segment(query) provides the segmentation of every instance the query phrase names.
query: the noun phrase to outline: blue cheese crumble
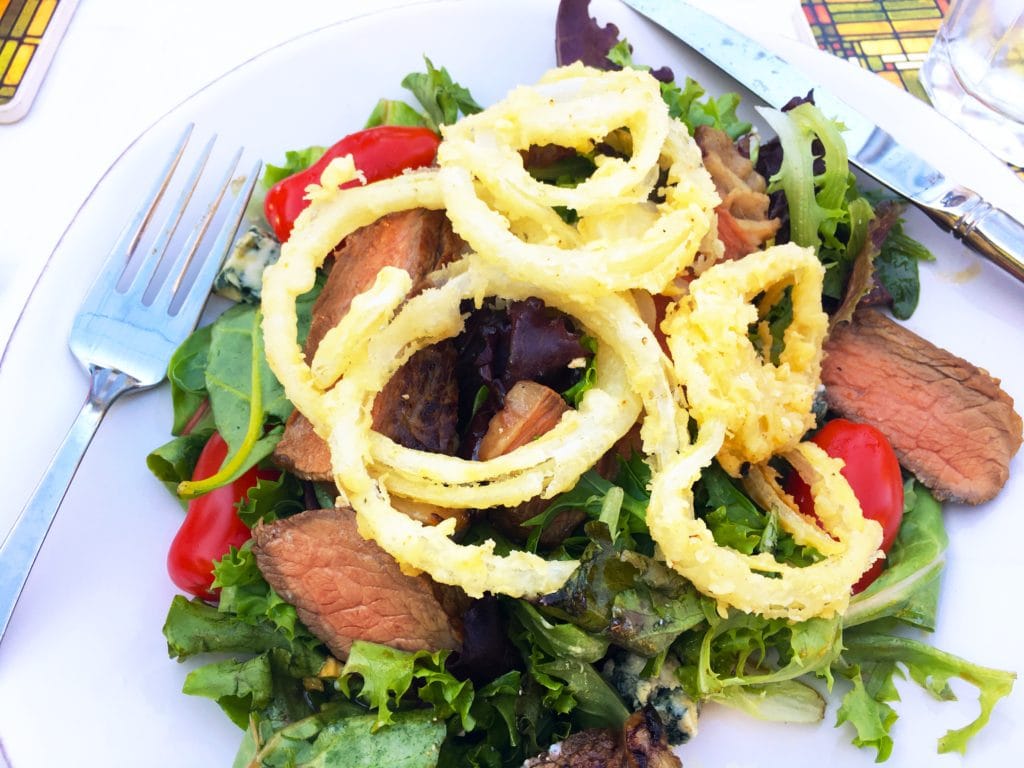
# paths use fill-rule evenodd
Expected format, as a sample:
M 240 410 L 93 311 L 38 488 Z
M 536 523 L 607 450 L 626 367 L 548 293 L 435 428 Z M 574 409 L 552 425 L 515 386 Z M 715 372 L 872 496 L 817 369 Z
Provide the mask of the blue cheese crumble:
M 274 237 L 257 226 L 250 226 L 246 232 L 238 238 L 215 280 L 213 288 L 214 292 L 223 297 L 236 302 L 259 303 L 261 296 L 263 270 L 278 260 L 280 253 L 280 245 Z
M 676 675 L 679 663 L 670 656 L 666 658 L 657 677 L 644 677 L 643 672 L 648 660 L 636 654 L 623 652 L 608 660 L 602 671 L 602 675 L 624 700 L 630 711 L 638 711 L 648 703 L 656 709 L 666 728 L 668 743 L 673 746 L 684 743 L 697 734 L 699 707 L 684 691 Z

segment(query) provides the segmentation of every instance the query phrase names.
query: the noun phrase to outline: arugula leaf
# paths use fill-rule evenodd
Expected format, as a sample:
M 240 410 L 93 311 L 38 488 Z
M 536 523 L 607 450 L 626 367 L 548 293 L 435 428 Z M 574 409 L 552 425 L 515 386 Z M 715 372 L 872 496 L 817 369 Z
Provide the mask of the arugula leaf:
M 553 657 L 569 657 L 592 663 L 601 659 L 608 651 L 609 643 L 607 639 L 598 637 L 585 631 L 573 624 L 554 624 L 547 619 L 531 604 L 521 599 L 509 602 L 509 610 L 522 627 L 530 634 L 533 643 L 541 648 Z
M 635 456 L 628 464 L 620 462 L 620 471 L 615 483 L 606 480 L 594 470 L 589 470 L 582 475 L 574 488 L 556 497 L 541 514 L 523 522 L 522 526 L 533 527 L 527 541 L 527 550 L 536 551 L 541 533 L 560 511 L 567 509 L 578 509 L 584 511 L 592 520 L 598 520 L 610 511 L 607 505 L 608 494 L 614 493 L 617 504 L 615 511 L 614 538 L 622 537 L 624 546 L 631 549 L 645 549 L 649 538 L 646 522 L 646 512 L 649 495 L 645 486 L 649 478 L 649 470 L 644 463 L 642 457 Z M 617 483 L 621 482 L 629 485 L 629 492 Z M 642 475 L 644 479 L 641 486 L 637 479 Z
M 597 377 L 596 361 L 597 357 L 597 340 L 590 336 L 585 335 L 580 338 L 580 343 L 591 353 L 583 373 L 578 381 L 562 393 L 562 397 L 574 408 L 578 408 L 585 394 L 596 385 Z
M 904 233 L 902 223 L 898 222 L 889 232 L 875 261 L 876 275 L 893 298 L 892 309 L 893 315 L 899 319 L 908 319 L 913 313 L 918 303 L 920 288 L 918 265 L 919 261 L 934 261 L 934 256 L 926 247 Z
M 424 56 L 427 71 L 408 73 L 400 84 L 412 93 L 425 112 L 420 112 L 405 102 L 396 100 L 380 99 L 375 106 L 366 123 L 367 128 L 382 125 L 424 126 L 439 134 L 440 126 L 455 123 L 460 114 L 469 115 L 481 111 L 482 107 L 477 103 L 467 89 L 454 81 L 444 67 L 436 68 L 430 59 Z
M 765 552 L 773 554 L 778 561 L 795 565 L 806 565 L 820 560 L 820 554 L 811 547 L 798 545 L 788 533 L 779 530 L 775 517 L 759 509 L 735 484 L 732 479 L 717 463 L 714 462 L 703 470 L 700 482 L 695 489 L 695 509 L 708 527 L 717 544 L 730 547 L 746 554 Z
M 458 118 L 459 113 L 468 115 L 480 112 L 482 108 L 473 98 L 468 90 L 454 81 L 444 67 L 436 68 L 428 57 L 424 56 L 426 67 L 426 73 L 410 73 L 402 81 L 402 86 L 411 91 L 425 110 L 428 125 L 436 131 L 440 126 L 454 123 Z
M 688 76 L 684 85 L 681 89 L 675 82 L 659 82 L 662 97 L 669 108 L 670 115 L 674 118 L 683 120 L 692 135 L 695 128 L 701 125 L 708 125 L 724 131 L 734 140 L 751 131 L 751 123 L 739 119 L 735 113 L 740 101 L 739 93 L 730 92 L 717 97 L 708 97 L 704 102 L 698 101 L 705 93 L 705 88 Z M 650 71 L 650 67 L 636 64 L 632 58 L 631 45 L 623 39 L 610 49 L 607 55 L 608 60 L 620 67 Z
M 429 127 L 427 119 L 412 107 L 404 102 L 396 100 L 380 99 L 377 103 L 366 122 L 365 128 L 369 128 L 384 125 L 394 125 L 416 127 Z
M 785 333 L 793 321 L 792 286 L 786 286 L 775 300 L 767 304 L 767 308 L 762 306 L 763 300 L 756 301 L 759 313 L 759 320 L 747 330 L 751 343 L 762 359 L 776 366 L 780 365 L 781 355 L 785 348 Z

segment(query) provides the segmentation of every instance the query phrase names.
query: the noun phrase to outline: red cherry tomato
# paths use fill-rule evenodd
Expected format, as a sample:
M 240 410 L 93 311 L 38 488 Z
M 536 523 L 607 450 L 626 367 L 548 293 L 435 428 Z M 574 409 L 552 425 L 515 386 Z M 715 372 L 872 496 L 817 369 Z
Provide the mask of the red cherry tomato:
M 881 549 L 888 553 L 898 533 L 902 519 L 904 498 L 902 478 L 899 463 L 886 437 L 872 426 L 837 418 L 827 423 L 811 440 L 818 445 L 828 454 L 845 462 L 842 474 L 848 482 L 861 505 L 864 516 L 880 523 L 883 531 Z M 808 486 L 795 472 L 787 480 L 786 489 L 795 499 L 802 513 L 813 516 L 813 501 Z M 852 589 L 854 593 L 860 592 L 875 580 L 884 567 L 884 559 L 875 562 Z
M 305 198 L 306 186 L 319 183 L 322 172 L 334 158 L 352 155 L 356 168 L 363 172 L 367 182 L 393 177 L 408 169 L 428 166 L 433 163 L 441 139 L 431 130 L 423 127 L 384 125 L 363 130 L 345 137 L 329 148 L 319 160 L 308 168 L 278 182 L 268 190 L 264 204 L 265 217 L 280 241 L 287 241 L 296 218 L 310 203 Z M 348 188 L 360 183 L 354 180 L 343 185 Z
M 185 592 L 211 601 L 217 598 L 210 590 L 213 578 L 212 563 L 226 554 L 231 546 L 239 547 L 250 538 L 250 530 L 237 515 L 235 504 L 246 498 L 249 490 L 255 486 L 258 478 L 276 478 L 278 473 L 259 470 L 254 467 L 230 484 L 215 489 L 191 501 L 185 518 L 170 546 L 167 561 L 168 572 L 173 582 Z M 200 480 L 211 476 L 219 470 L 228 452 L 228 446 L 218 432 L 214 432 L 203 447 L 193 473 L 192 480 Z

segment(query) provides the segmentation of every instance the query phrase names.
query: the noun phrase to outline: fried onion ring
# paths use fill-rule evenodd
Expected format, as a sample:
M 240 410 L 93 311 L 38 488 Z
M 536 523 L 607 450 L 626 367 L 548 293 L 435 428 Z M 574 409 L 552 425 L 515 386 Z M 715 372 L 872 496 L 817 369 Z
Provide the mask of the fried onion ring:
M 815 421 L 810 407 L 820 379 L 822 348 L 828 321 L 820 302 L 824 269 L 812 251 L 789 243 L 751 254 L 740 260 L 716 264 L 691 283 L 689 293 L 672 305 L 662 325 L 680 380 L 684 384 L 692 413 L 700 424 L 721 421 L 726 425 L 726 437 L 717 459 L 728 473 L 738 477 L 742 463 L 759 463 L 794 446 Z M 784 286 L 792 286 L 793 317 L 783 335 L 785 345 L 777 366 L 762 358 L 749 339 L 750 329 L 759 327 L 758 309 L 751 303 L 761 294 L 776 297 Z
M 657 294 L 690 264 L 710 226 L 718 198 L 697 147 L 681 122 L 670 120 L 656 82 L 645 73 L 630 70 L 608 73 L 577 65 L 550 73 L 536 88 L 518 88 L 501 103 L 446 128 L 438 155 L 442 190 L 454 229 L 485 259 L 502 267 L 511 276 L 536 283 L 553 282 L 590 293 L 642 288 Z M 524 168 L 520 151 L 534 144 L 557 144 L 589 152 L 611 131 L 626 126 L 634 145 L 629 159 L 599 154 L 594 175 L 572 188 L 535 181 Z M 580 217 L 575 229 L 563 223 L 551 209 L 555 206 L 573 209 Z M 656 189 L 662 169 L 666 174 L 664 187 Z
M 842 462 L 832 458 L 812 442 L 801 443 L 783 455 L 810 485 L 816 514 L 830 535 L 842 546 L 842 551 L 806 567 L 795 567 L 780 563 L 769 553 L 746 555 L 734 549 L 717 545 L 705 523 L 695 516 L 690 489 L 725 434 L 722 422 L 713 422 L 702 427 L 697 446 L 652 478 L 652 495 L 647 514 L 648 525 L 668 564 L 704 593 L 718 600 L 720 612 L 730 607 L 772 618 L 785 618 L 799 622 L 816 616 L 830 617 L 845 610 L 850 598 L 851 587 L 877 558 L 882 533 L 879 523 L 864 518 L 854 493 L 841 473 Z

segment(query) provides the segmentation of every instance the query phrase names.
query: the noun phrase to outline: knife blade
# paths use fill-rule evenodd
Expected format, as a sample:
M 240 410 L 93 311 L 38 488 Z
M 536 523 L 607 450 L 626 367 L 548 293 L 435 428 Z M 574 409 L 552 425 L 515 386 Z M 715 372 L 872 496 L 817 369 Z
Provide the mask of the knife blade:
M 795 96 L 803 96 L 813 89 L 815 103 L 827 116 L 844 124 L 850 163 L 913 203 L 942 228 L 950 232 L 969 247 L 1024 283 L 1024 224 L 1006 212 L 990 204 L 974 191 L 947 178 L 937 169 L 856 110 L 806 76 L 798 69 L 748 37 L 710 15 L 680 0 L 623 0 L 628 6 L 673 35 L 775 108 L 780 108 Z

